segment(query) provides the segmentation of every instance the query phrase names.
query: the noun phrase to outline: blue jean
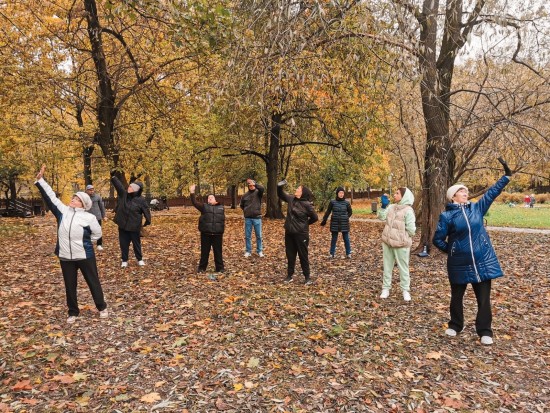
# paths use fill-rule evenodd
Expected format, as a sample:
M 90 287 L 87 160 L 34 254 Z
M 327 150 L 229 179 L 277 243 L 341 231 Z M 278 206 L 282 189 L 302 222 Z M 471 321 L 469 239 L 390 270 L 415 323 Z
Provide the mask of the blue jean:
M 263 251 L 262 236 L 262 218 L 245 218 L 245 242 L 246 252 L 252 253 L 252 245 L 251 241 L 252 235 L 252 228 L 254 228 L 256 239 L 256 252 L 259 253 Z
M 332 236 L 331 240 L 330 253 L 331 255 L 335 255 L 336 249 L 336 245 L 339 232 L 335 231 L 331 231 Z M 347 255 L 351 254 L 351 246 L 349 236 L 349 232 L 342 232 L 342 237 L 344 241 L 345 246 L 346 254 Z

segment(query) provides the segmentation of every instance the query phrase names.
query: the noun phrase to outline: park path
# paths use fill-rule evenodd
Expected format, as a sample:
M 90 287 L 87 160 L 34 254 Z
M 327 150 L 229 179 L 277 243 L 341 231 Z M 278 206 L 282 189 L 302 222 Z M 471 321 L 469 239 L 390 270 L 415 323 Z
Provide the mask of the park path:
M 539 229 L 525 228 L 507 227 L 503 227 L 487 226 L 486 229 L 490 231 L 510 232 L 515 233 L 522 233 L 539 234 L 550 235 L 550 229 Z M 382 224 L 384 222 L 377 219 L 367 218 L 353 218 L 353 217 L 349 219 L 352 221 L 369 222 L 378 223 Z

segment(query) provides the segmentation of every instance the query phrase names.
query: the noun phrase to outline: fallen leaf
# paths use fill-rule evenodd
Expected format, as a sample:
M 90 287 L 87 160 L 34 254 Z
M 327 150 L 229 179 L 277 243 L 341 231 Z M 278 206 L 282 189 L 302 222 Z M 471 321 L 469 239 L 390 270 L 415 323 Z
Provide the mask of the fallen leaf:
M 153 403 L 157 401 L 161 400 L 159 393 L 153 392 L 145 395 L 140 398 L 140 401 L 142 401 L 146 403 Z

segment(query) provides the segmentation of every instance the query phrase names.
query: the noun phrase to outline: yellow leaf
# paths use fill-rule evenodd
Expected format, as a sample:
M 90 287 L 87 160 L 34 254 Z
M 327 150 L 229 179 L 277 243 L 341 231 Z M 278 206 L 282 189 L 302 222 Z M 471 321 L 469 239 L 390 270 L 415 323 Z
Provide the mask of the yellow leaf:
M 87 379 L 88 378 L 88 374 L 84 373 L 75 372 L 72 377 L 76 381 L 82 381 Z
M 321 333 L 317 333 L 319 334 L 315 334 L 308 337 L 310 339 L 315 341 L 320 340 L 323 338 L 323 334 Z
M 161 398 L 159 394 L 155 392 L 152 392 L 142 396 L 140 400 L 147 403 L 153 403 L 157 401 L 161 400 Z
M 243 389 L 243 384 L 241 383 L 235 383 L 234 386 L 234 390 L 238 392 L 239 391 Z
M 442 354 L 441 352 L 428 352 L 426 356 L 427 359 L 435 359 L 439 360 L 441 358 Z

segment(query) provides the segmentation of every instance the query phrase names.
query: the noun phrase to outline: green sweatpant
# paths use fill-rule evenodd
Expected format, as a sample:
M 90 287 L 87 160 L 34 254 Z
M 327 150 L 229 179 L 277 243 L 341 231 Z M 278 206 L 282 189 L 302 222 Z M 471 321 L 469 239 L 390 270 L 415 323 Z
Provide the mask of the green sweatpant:
M 410 248 L 406 247 L 400 248 L 393 248 L 382 242 L 383 250 L 383 289 L 391 289 L 392 274 L 395 263 L 397 263 L 400 276 L 400 286 L 403 291 L 410 291 L 410 281 L 409 266 Z

